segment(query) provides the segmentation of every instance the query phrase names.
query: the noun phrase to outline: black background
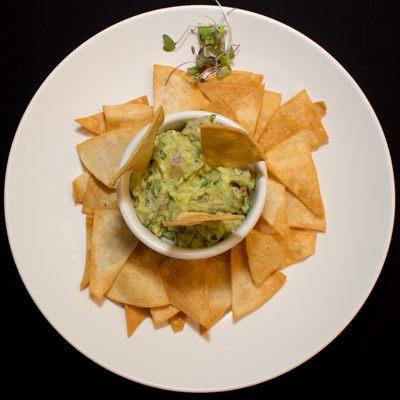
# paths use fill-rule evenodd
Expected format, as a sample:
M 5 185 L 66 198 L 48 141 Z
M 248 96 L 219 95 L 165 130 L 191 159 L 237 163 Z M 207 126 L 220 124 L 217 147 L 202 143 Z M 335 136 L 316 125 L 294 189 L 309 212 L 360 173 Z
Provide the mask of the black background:
M 247 9 L 272 17 L 289 25 L 307 35 L 331 53 L 354 77 L 372 104 L 382 124 L 392 154 L 395 172 L 399 163 L 399 65 L 394 59 L 399 51 L 398 30 L 400 25 L 399 8 L 396 1 L 317 0 L 271 0 L 267 1 L 224 1 L 225 5 Z M 80 1 L 1 1 L 1 64 L 5 67 L 1 73 L 0 119 L 1 171 L 5 173 L 8 152 L 18 123 L 31 98 L 42 82 L 58 63 L 80 44 L 101 30 L 130 16 L 161 7 L 200 2 L 149 1 Z M 397 388 L 399 346 L 398 331 L 394 325 L 399 322 L 399 239 L 395 233 L 383 272 L 366 304 L 350 325 L 334 342 L 312 359 L 296 369 L 272 381 L 248 389 L 217 395 L 228 398 L 270 397 L 279 399 L 290 393 L 299 396 L 327 398 L 377 392 L 381 398 L 393 398 Z M 131 397 L 177 398 L 190 396 L 156 390 L 130 382 L 107 371 L 93 363 L 74 349 L 51 327 L 32 302 L 19 277 L 8 246 L 3 222 L 0 239 L 5 249 L 2 253 L 1 278 L 2 287 L 1 332 L 6 337 L 2 340 L 1 361 L 7 372 L 2 374 L 2 388 L 9 385 L 15 393 L 27 389 L 32 394 L 39 390 L 41 394 L 96 395 L 120 396 L 123 389 Z

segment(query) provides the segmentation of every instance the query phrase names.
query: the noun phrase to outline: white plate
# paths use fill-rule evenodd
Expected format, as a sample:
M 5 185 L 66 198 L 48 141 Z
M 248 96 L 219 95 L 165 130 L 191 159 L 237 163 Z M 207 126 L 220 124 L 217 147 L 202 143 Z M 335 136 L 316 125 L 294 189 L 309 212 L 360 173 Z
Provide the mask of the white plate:
M 97 112 L 101 104 L 119 103 L 144 94 L 152 95 L 152 65 L 156 63 L 176 65 L 190 57 L 189 39 L 178 52 L 166 53 L 162 51 L 160 38 L 164 32 L 176 37 L 190 24 L 201 22 L 206 15 L 219 19 L 220 14 L 216 8 L 208 6 L 191 6 L 159 10 L 131 18 L 109 28 L 90 39 L 67 57 L 52 73 L 37 92 L 22 118 L 10 153 L 5 186 L 5 210 L 9 240 L 18 270 L 30 294 L 45 317 L 65 339 L 84 354 L 102 366 L 122 376 L 152 386 L 181 391 L 220 391 L 248 386 L 276 377 L 309 359 L 336 337 L 353 318 L 368 296 L 382 268 L 390 240 L 394 215 L 394 181 L 390 157 L 382 130 L 372 108 L 359 88 L 346 71 L 328 54 L 308 38 L 281 23 L 253 13 L 237 10 L 231 16 L 235 42 L 242 44 L 235 67 L 264 73 L 267 88 L 284 93 L 285 100 L 306 87 L 314 100 L 326 100 L 329 111 L 324 123 L 330 135 L 330 143 L 316 152 L 315 157 L 328 217 L 328 233 L 319 235 L 317 253 L 308 260 L 287 270 L 288 281 L 283 290 L 262 308 L 234 325 L 228 315 L 213 330 L 209 340 L 205 340 L 190 326 L 177 335 L 169 327 L 155 330 L 150 320 L 146 321 L 130 339 L 126 338 L 123 309 L 108 301 L 100 306 L 89 299 L 87 291 L 79 292 L 79 284 L 83 268 L 85 249 L 84 218 L 72 202 L 71 180 L 82 171 L 75 145 L 86 138 L 76 130 L 75 117 Z

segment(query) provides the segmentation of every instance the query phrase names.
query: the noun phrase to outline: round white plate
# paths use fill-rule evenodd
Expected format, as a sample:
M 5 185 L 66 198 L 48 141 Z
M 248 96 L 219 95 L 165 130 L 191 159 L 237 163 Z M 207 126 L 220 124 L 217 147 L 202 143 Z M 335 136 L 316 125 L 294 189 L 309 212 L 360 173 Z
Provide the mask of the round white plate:
M 37 306 L 57 331 L 70 343 L 88 357 L 107 369 L 134 381 L 161 388 L 186 391 L 221 391 L 253 385 L 275 377 L 301 364 L 322 349 L 342 331 L 364 303 L 382 268 L 390 240 L 394 216 L 394 181 L 390 157 L 384 135 L 373 110 L 362 92 L 346 71 L 328 54 L 308 38 L 281 23 L 247 11 L 237 10 L 230 16 L 235 41 L 242 46 L 234 68 L 263 72 L 267 88 L 284 93 L 284 101 L 305 87 L 314 99 L 326 101 L 329 111 L 324 121 L 331 142 L 314 153 L 327 212 L 328 232 L 319 236 L 316 254 L 305 262 L 287 269 L 288 280 L 283 290 L 262 308 L 234 325 L 229 314 L 212 331 L 208 341 L 189 325 L 181 334 L 174 334 L 170 328 L 154 329 L 149 318 L 129 340 L 126 335 L 123 309 L 108 301 L 99 306 L 89 298 L 87 291 L 78 292 L 84 263 L 85 247 L 84 217 L 72 201 L 71 181 L 83 170 L 74 146 L 86 138 L 77 128 L 73 118 L 100 111 L 100 105 L 119 103 L 144 94 L 151 98 L 153 63 L 176 65 L 190 58 L 190 37 L 178 52 L 167 53 L 162 50 L 161 35 L 167 33 L 176 38 L 190 24 L 206 21 L 205 15 L 219 19 L 219 9 L 209 6 L 191 6 L 158 10 L 131 18 L 109 28 L 90 39 L 67 57 L 50 75 L 35 95 L 24 115 L 17 131 L 9 159 L 5 185 L 5 213 L 10 244 L 20 275 Z

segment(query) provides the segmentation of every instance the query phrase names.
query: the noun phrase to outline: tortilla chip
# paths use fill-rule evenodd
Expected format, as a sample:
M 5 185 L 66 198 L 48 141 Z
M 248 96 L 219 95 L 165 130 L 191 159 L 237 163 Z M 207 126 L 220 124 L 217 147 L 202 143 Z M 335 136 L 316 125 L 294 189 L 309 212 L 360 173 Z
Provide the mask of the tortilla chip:
M 202 93 L 206 96 L 209 101 L 202 109 L 203 111 L 207 111 L 218 114 L 222 115 L 231 119 L 234 121 L 238 122 L 236 116 L 230 109 L 227 105 L 215 92 L 212 88 L 213 87 L 206 84 L 200 83 L 199 82 L 198 86 Z
M 326 231 L 326 222 L 325 217 L 319 218 L 312 213 L 300 200 L 287 190 L 286 193 L 286 210 L 288 222 L 290 227 L 293 227 L 307 229 L 312 229 L 324 232 Z
M 314 102 L 313 104 L 314 108 L 317 112 L 320 118 L 321 119 L 325 117 L 327 112 L 327 106 L 325 102 L 324 101 L 320 101 L 318 102 Z
M 103 105 L 103 111 L 106 121 L 107 131 L 122 128 L 130 128 L 140 130 L 148 124 L 150 123 L 153 117 L 153 109 L 148 105 L 127 103 L 129 104 L 111 105 Z
M 169 301 L 162 281 L 158 266 L 162 260 L 163 256 L 146 247 L 143 243 L 139 243 L 128 259 L 120 270 L 112 285 L 106 295 L 110 299 L 127 304 L 139 307 L 158 307 L 168 305 Z
M 82 213 L 87 214 L 92 214 L 97 209 L 111 209 L 118 210 L 119 208 L 117 195 L 115 190 L 111 189 L 96 179 L 90 176 L 88 186 L 83 199 Z
M 148 315 L 148 310 L 144 308 L 141 308 L 132 306 L 125 304 L 125 313 L 127 329 L 127 334 L 129 338 Z
M 266 90 L 264 92 L 261 108 L 254 135 L 254 139 L 258 142 L 260 139 L 265 128 L 266 124 L 279 107 L 281 103 L 282 94 Z
M 207 277 L 207 260 L 190 260 L 168 259 L 160 265 L 161 273 L 170 303 L 200 324 L 208 328 L 212 327 L 211 326 L 209 307 Z
M 202 109 L 202 111 L 207 111 L 213 114 L 218 114 L 226 117 L 232 120 L 237 122 L 236 117 L 226 106 L 225 104 L 221 103 L 215 103 L 211 101 L 210 101 L 207 106 Z
M 274 234 L 278 234 L 276 230 L 262 217 L 261 216 L 254 228 L 256 230 L 263 233 Z
M 237 168 L 247 166 L 252 163 L 256 163 L 265 159 L 264 154 L 256 142 L 242 130 L 226 126 L 218 125 L 209 125 L 201 124 L 201 148 L 207 163 L 212 169 L 220 166 L 225 167 Z
M 77 149 L 82 162 L 89 171 L 100 181 L 111 188 L 113 187 L 113 178 L 118 171 L 120 162 L 124 152 L 129 143 L 136 135 L 138 131 L 134 129 L 128 129 L 122 128 L 120 129 L 109 132 L 105 135 L 100 135 L 89 139 L 77 145 Z
M 207 93 L 207 96 L 213 99 L 219 99 L 219 101 L 225 103 L 227 107 L 235 116 L 235 120 L 251 135 L 253 135 L 255 130 L 262 103 L 264 90 L 262 85 L 256 86 L 252 86 L 228 84 L 221 84 L 217 82 L 208 82 L 199 84 L 199 88 Z
M 301 261 L 315 253 L 316 248 L 317 232 L 310 230 L 295 229 L 291 229 L 291 235 L 284 241 L 287 251 L 287 265 L 297 262 Z
M 250 271 L 246 252 L 245 243 L 242 241 L 231 250 L 231 268 L 232 290 L 232 308 L 234 319 L 236 320 L 249 314 L 261 306 L 274 296 L 282 287 L 286 280 L 286 276 L 278 271 L 274 272 L 266 279 L 262 285 L 258 287 L 254 284 Z
M 118 273 L 134 249 L 138 242 L 137 238 L 133 235 L 127 226 L 118 210 L 96 210 L 94 214 L 91 259 L 91 265 L 89 289 L 90 293 L 99 298 L 103 296 L 108 290 L 112 284 Z
M 259 141 L 262 148 L 266 151 L 270 150 L 280 143 L 294 135 L 301 130 L 306 130 L 310 132 L 311 140 L 311 148 L 314 149 L 327 142 L 328 136 L 321 122 L 320 117 L 315 109 L 311 100 L 306 91 L 304 90 L 298 94 L 280 107 L 270 119 L 267 124 Z
M 106 122 L 104 116 L 105 115 L 101 112 L 89 116 L 75 119 L 75 121 L 90 132 L 98 135 L 106 132 Z
M 262 84 L 264 77 L 262 74 L 256 73 L 249 71 L 234 70 L 229 74 L 219 79 L 215 75 L 207 78 L 207 82 L 215 82 L 223 84 L 229 84 L 242 85 L 253 86 L 257 87 Z
M 152 318 L 154 324 L 157 325 L 161 324 L 167 321 L 179 312 L 179 310 L 175 307 L 171 305 L 167 305 L 165 306 L 150 308 L 150 310 Z
M 91 216 L 87 216 L 86 219 L 86 251 L 85 266 L 84 271 L 80 285 L 80 290 L 83 290 L 89 286 L 90 277 L 91 255 L 92 242 L 93 224 L 93 217 Z
M 204 222 L 218 221 L 233 220 L 245 220 L 245 215 L 223 214 L 211 214 L 204 212 L 196 212 L 184 211 L 179 214 L 175 220 L 164 223 L 165 227 L 182 226 L 189 226 L 198 225 Z
M 79 123 L 83 127 L 91 132 L 95 134 L 102 134 L 108 131 L 106 124 L 106 120 L 103 112 L 89 116 L 81 118 L 77 118 L 75 121 Z M 138 98 L 122 104 L 148 104 L 147 96 L 143 96 Z
M 198 326 L 199 330 L 199 334 L 202 336 L 203 336 L 209 333 L 209 329 L 206 328 L 201 325 Z
M 194 79 L 189 76 L 183 71 L 172 67 L 155 64 L 153 72 L 154 108 L 157 109 L 162 105 L 164 108 L 166 115 L 180 111 L 191 110 L 202 110 L 206 108 L 209 102 L 197 87 Z
M 123 104 L 142 104 L 149 105 L 148 99 L 146 95 L 139 97 L 129 101 L 126 103 Z
M 285 189 L 284 185 L 269 177 L 268 182 L 268 187 L 266 201 L 264 208 L 262 212 L 262 216 L 282 237 L 287 236 L 290 232 L 290 228 L 288 222 L 286 211 L 286 196 Z
M 281 143 L 271 150 L 267 152 L 266 157 L 267 168 L 300 200 L 319 218 L 324 218 L 325 213 L 318 180 L 317 172 L 312 158 L 308 132 L 302 131 L 293 136 Z
M 232 301 L 231 279 L 230 274 L 230 261 L 215 257 L 207 259 L 207 270 L 208 292 L 210 319 L 210 325 L 208 329 L 219 321 L 231 307 Z
M 174 332 L 177 333 L 183 330 L 187 317 L 185 313 L 179 312 L 179 313 L 175 315 L 169 319 L 170 324 Z
M 90 173 L 86 171 L 80 175 L 76 178 L 74 179 L 73 184 L 73 195 L 74 201 L 78 203 L 82 203 L 84 198 L 84 197 L 90 177 Z
M 224 261 L 225 262 L 230 263 L 230 250 L 229 250 L 225 252 L 217 255 L 212 258 L 214 258 L 218 260 Z
M 165 116 L 163 107 L 161 105 L 157 110 L 151 123 L 148 127 L 144 135 L 127 161 L 116 173 L 112 180 L 113 185 L 125 172 L 130 171 L 134 171 L 136 172 L 143 171 L 147 168 L 152 156 L 154 148 L 154 144 L 156 136 L 160 128 L 164 121 Z
M 248 262 L 253 280 L 256 286 L 260 286 L 272 272 L 287 265 L 285 247 L 278 235 L 267 234 L 253 230 L 252 230 L 246 238 L 246 248 L 248 256 Z

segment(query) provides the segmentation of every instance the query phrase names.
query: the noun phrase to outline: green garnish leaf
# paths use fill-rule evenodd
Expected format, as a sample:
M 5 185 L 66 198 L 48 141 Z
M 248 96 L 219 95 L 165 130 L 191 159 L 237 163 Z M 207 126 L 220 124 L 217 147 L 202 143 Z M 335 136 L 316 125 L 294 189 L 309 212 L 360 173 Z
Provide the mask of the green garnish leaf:
M 162 36 L 163 40 L 163 49 L 169 52 L 173 51 L 186 36 L 188 32 L 197 35 L 200 43 L 200 47 L 197 51 L 194 46 L 190 47 L 194 60 L 180 64 L 177 68 L 185 64 L 192 63 L 195 65 L 187 69 L 188 74 L 200 82 L 206 81 L 208 77 L 215 75 L 219 79 L 231 73 L 231 65 L 235 57 L 239 45 L 232 44 L 232 37 L 231 28 L 227 17 L 234 9 L 226 14 L 223 10 L 218 0 L 215 0 L 222 12 L 225 22 L 223 23 L 217 23 L 213 18 L 207 17 L 212 22 L 206 25 L 200 24 L 196 26 L 190 25 L 176 42 L 169 36 L 165 34 Z M 175 68 L 170 75 L 174 74 Z M 227 35 L 227 44 L 225 37 Z
M 219 54 L 219 59 L 222 66 L 225 67 L 226 67 L 230 69 L 230 60 L 228 56 L 224 53 L 220 55 Z
M 193 77 L 197 78 L 200 74 L 199 68 L 196 66 L 194 66 L 187 69 L 188 74 L 193 76 Z
M 216 49 L 219 47 L 219 46 L 221 35 L 217 26 L 212 25 L 210 26 L 201 26 L 198 28 L 198 32 L 200 40 L 200 42 L 207 46 L 210 46 Z
M 227 67 L 223 67 L 219 69 L 216 75 L 217 79 L 220 79 L 227 75 L 231 73 L 231 69 Z
M 172 38 L 166 34 L 163 34 L 162 39 L 163 37 L 163 50 L 169 52 L 173 51 L 175 49 L 176 45 L 176 44 Z

